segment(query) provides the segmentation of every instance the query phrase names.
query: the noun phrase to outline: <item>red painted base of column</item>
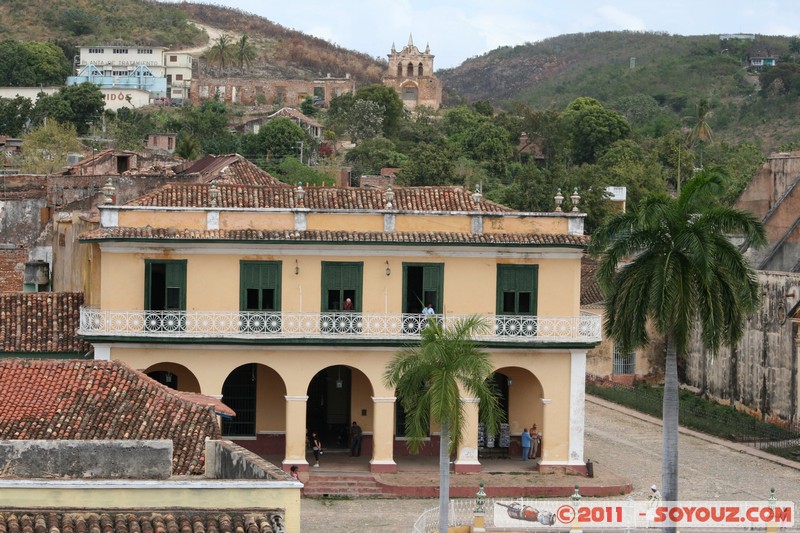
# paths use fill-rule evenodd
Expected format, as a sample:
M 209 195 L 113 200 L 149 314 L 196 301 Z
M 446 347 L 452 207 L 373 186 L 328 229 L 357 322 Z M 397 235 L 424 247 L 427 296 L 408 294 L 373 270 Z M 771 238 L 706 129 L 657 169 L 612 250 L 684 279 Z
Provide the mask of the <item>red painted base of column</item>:
M 478 464 L 459 464 L 457 462 L 454 466 L 454 473 L 476 473 L 482 471 L 482 465 Z
M 398 468 L 396 464 L 370 464 L 370 471 L 373 473 L 390 473 L 397 472 Z

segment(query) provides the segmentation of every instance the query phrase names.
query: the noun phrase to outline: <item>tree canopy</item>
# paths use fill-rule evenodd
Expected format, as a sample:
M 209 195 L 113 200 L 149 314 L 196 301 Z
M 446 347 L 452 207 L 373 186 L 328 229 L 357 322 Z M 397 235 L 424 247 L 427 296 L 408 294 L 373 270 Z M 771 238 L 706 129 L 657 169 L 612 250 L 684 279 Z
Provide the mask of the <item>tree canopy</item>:
M 21 87 L 29 87 L 63 85 L 72 71 L 71 63 L 64 54 L 61 48 L 51 43 L 33 41 L 21 42 L 10 40 L 0 42 L 0 86 Z
M 733 345 L 742 337 L 745 319 L 760 303 L 760 291 L 756 276 L 729 235 L 741 236 L 745 246 L 759 246 L 765 243 L 765 231 L 760 221 L 750 213 L 726 207 L 720 203 L 726 179 L 720 172 L 704 170 L 686 183 L 677 198 L 661 193 L 648 196 L 637 206 L 624 213 L 615 214 L 593 234 L 591 252 L 599 257 L 598 280 L 605 295 L 605 332 L 624 353 L 642 347 L 649 343 L 648 325 L 652 325 L 667 342 L 663 407 L 664 424 L 662 484 L 666 501 L 678 501 L 678 390 L 677 359 L 684 354 L 693 330 L 698 329 L 700 338 L 706 349 L 715 352 L 722 344 Z

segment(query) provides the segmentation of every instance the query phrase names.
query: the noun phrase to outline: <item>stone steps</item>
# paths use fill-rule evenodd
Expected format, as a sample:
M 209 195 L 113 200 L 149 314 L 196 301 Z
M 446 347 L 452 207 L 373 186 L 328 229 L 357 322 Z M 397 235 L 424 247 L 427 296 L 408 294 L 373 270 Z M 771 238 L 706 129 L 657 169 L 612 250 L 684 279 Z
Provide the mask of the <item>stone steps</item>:
M 380 485 L 369 475 L 358 476 L 354 475 L 326 476 L 328 475 L 311 475 L 307 482 L 305 482 L 303 492 L 303 497 L 313 498 L 336 497 L 371 498 L 375 498 L 386 497 L 382 490 Z

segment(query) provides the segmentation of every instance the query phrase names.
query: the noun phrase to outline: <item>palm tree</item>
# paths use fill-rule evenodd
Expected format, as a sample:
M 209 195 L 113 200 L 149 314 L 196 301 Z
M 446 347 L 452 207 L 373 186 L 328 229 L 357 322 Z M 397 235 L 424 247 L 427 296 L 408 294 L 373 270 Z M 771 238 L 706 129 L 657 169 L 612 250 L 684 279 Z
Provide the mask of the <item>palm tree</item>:
M 698 103 L 696 107 L 696 114 L 693 118 L 695 124 L 690 132 L 687 140 L 690 148 L 693 148 L 698 141 L 711 141 L 713 133 L 708 121 L 712 114 L 711 107 L 707 99 L 703 98 Z
M 233 38 L 227 34 L 221 34 L 209 50 L 208 55 L 210 61 L 218 63 L 220 66 L 222 71 L 224 72 L 226 62 L 231 60 L 235 52 Z
M 745 319 L 759 304 L 759 288 L 756 277 L 739 250 L 725 235 L 742 235 L 747 245 L 761 246 L 765 241 L 765 232 L 762 224 L 751 214 L 721 205 L 719 201 L 724 191 L 724 176 L 715 171 L 702 171 L 689 180 L 677 198 L 662 194 L 648 196 L 638 208 L 615 216 L 594 233 L 590 251 L 600 257 L 598 280 L 606 296 L 605 332 L 624 350 L 636 349 L 649 343 L 646 326 L 650 322 L 667 341 L 663 406 L 663 454 L 662 481 L 664 501 L 676 501 L 678 497 L 677 475 L 678 465 L 678 391 L 677 358 L 684 354 L 697 320 L 702 344 L 713 353 L 723 344 L 733 345 L 741 338 Z
M 479 400 L 479 416 L 486 426 L 487 432 L 494 433 L 503 417 L 492 381 L 487 379 L 493 374 L 493 366 L 489 354 L 471 340 L 475 335 L 488 329 L 488 325 L 483 318 L 474 316 L 457 321 L 449 327 L 444 327 L 438 318 L 431 317 L 426 328 L 422 331 L 420 344 L 401 349 L 385 369 L 384 380 L 387 387 L 395 388 L 406 415 L 406 432 L 409 450 L 413 453 L 419 452 L 427 436 L 431 421 L 440 424 L 440 484 L 439 531 L 447 532 L 449 497 L 449 465 L 451 453 L 455 452 L 461 442 L 465 417 L 462 392 Z
M 245 66 L 251 66 L 257 55 L 256 49 L 247 34 L 243 34 L 239 40 L 235 44 L 234 55 L 239 64 L 239 68 L 243 70 Z

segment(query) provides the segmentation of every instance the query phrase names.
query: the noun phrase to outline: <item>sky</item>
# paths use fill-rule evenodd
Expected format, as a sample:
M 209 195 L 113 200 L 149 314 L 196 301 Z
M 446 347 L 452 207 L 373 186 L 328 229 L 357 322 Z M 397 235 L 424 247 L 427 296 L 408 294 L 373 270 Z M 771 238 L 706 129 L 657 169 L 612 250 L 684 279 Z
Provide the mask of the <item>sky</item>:
M 800 11 L 797 0 L 606 0 L 343 0 L 304 0 L 300 2 L 268 0 L 196 0 L 240 9 L 266 18 L 283 26 L 316 36 L 343 47 L 385 59 L 394 41 L 398 50 L 404 47 L 412 33 L 415 45 L 422 50 L 429 44 L 436 69 L 456 67 L 470 57 L 478 56 L 501 46 L 522 44 L 570 33 L 623 30 L 664 32 L 682 35 L 701 35 L 725 33 L 750 33 L 792 36 L 800 34 Z

